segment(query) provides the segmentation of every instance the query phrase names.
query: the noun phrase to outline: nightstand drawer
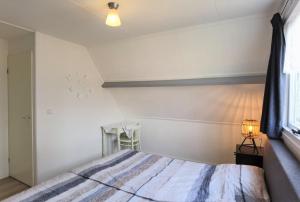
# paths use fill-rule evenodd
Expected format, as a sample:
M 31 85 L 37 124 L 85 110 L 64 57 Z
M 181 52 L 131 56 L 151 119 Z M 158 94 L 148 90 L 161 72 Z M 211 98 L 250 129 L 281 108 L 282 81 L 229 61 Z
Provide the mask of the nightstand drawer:
M 261 156 L 252 156 L 241 154 L 236 154 L 236 164 L 251 165 L 261 167 L 263 167 L 263 157 Z
M 240 145 L 236 145 L 236 152 L 234 153 L 236 160 L 236 164 L 251 165 L 263 168 L 263 149 L 262 147 L 258 147 L 258 151 L 256 152 L 252 149 L 254 148 L 245 147 L 241 147 L 240 149 Z

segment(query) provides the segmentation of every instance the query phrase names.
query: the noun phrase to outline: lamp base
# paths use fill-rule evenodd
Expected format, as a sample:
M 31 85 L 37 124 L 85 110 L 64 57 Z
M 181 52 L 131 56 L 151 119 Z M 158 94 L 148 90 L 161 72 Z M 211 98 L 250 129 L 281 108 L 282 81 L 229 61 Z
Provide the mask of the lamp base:
M 252 138 L 248 136 L 246 137 L 245 137 L 241 145 L 240 144 L 239 149 L 240 151 L 242 147 L 248 147 L 253 148 L 253 154 L 255 151 L 258 155 L 259 152 L 255 142 L 254 138 Z M 244 144 L 247 139 L 249 139 L 253 142 L 249 144 Z

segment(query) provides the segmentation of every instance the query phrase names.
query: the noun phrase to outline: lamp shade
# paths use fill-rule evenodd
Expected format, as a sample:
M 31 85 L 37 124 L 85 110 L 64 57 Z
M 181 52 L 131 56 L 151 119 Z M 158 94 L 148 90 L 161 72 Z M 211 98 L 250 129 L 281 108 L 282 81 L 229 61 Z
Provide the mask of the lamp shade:
M 244 120 L 242 124 L 242 135 L 245 137 L 251 138 L 253 139 L 259 137 L 260 133 L 259 129 L 260 125 L 258 121 L 256 120 L 252 120 L 246 119 L 248 120 Z
M 106 25 L 113 27 L 116 27 L 121 26 L 121 21 L 116 9 L 111 9 L 107 16 L 106 21 Z

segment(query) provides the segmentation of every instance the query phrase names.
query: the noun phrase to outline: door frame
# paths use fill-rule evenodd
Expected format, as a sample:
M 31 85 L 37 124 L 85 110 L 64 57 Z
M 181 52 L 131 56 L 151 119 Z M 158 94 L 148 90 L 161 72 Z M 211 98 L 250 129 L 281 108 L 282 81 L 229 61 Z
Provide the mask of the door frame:
M 37 175 L 37 152 L 36 133 L 36 108 L 36 32 L 34 32 L 33 35 L 34 40 L 33 41 L 33 50 L 31 50 L 32 61 L 31 76 L 31 91 L 32 97 L 31 101 L 32 109 L 31 107 L 32 113 L 32 147 L 33 156 L 32 160 L 33 166 L 32 164 L 33 172 L 33 184 L 36 185 L 38 176 Z

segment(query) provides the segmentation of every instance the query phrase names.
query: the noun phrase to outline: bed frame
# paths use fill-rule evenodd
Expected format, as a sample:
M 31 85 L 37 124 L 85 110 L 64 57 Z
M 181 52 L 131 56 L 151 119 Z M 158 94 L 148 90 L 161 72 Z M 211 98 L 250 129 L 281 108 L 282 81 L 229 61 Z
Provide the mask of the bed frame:
M 264 166 L 266 181 L 271 198 L 273 202 L 300 202 L 300 163 L 295 157 L 287 148 L 282 141 L 278 140 L 268 140 L 265 147 L 264 158 Z

